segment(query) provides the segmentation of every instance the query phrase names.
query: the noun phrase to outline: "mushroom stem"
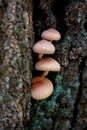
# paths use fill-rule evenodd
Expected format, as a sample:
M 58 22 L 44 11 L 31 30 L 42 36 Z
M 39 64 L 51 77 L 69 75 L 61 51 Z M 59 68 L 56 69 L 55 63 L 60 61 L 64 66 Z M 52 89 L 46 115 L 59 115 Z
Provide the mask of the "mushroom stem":
M 44 77 L 48 75 L 49 71 L 46 71 L 42 73 L 41 76 Z
M 38 57 L 39 60 L 42 59 L 43 54 L 41 52 L 40 54 L 39 52 Z
M 52 43 L 52 40 L 49 40 L 50 43 Z
M 38 77 L 34 77 L 31 82 L 33 84 L 40 82 L 45 78 L 41 76 L 36 76 Z

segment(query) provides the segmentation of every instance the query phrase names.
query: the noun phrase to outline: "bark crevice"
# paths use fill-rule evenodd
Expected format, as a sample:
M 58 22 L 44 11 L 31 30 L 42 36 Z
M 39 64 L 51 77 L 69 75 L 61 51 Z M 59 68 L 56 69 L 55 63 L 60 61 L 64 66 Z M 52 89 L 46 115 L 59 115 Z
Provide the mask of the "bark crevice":
M 74 105 L 73 116 L 71 124 L 71 129 L 69 130 L 74 130 L 75 128 L 76 123 L 78 118 L 77 119 L 78 113 L 78 109 L 81 98 L 83 93 L 83 88 L 82 90 L 83 84 L 83 71 L 85 66 L 85 62 L 87 58 L 87 56 L 85 56 L 82 60 L 79 66 L 79 80 L 80 84 L 76 98 Z

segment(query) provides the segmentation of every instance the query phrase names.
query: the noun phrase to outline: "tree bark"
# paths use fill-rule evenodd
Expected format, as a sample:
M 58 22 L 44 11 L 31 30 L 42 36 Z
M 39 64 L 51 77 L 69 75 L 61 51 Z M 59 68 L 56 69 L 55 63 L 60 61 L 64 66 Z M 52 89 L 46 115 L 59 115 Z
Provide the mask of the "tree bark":
M 45 130 L 87 130 L 87 99 L 86 95 L 87 89 L 87 28 L 87 1 L 85 0 L 33 0 L 33 2 L 29 0 L 0 0 L 0 130 Z M 44 55 L 44 57 L 52 57 L 60 63 L 61 67 L 61 71 L 57 73 L 50 72 L 47 77 L 53 82 L 54 87 L 54 91 L 52 95 L 48 98 L 46 100 L 38 101 L 31 99 L 31 78 L 39 75 L 39 72 L 34 69 L 34 66 L 37 61 L 37 54 L 32 53 L 32 49 L 33 43 L 41 39 L 41 35 L 42 31 L 47 29 L 51 27 L 57 29 L 61 34 L 61 40 L 53 43 L 55 46 L 56 50 L 54 55 Z M 31 106 L 31 111 L 29 110 Z
M 0 130 L 24 130 L 26 121 L 30 119 L 30 97 L 31 82 L 32 58 L 31 51 L 33 40 L 33 35 L 32 16 L 32 1 L 26 0 L 0 0 Z
M 34 23 L 35 37 L 35 41 L 37 41 L 41 39 L 41 35 L 42 31 L 52 27 L 56 28 L 61 34 L 62 36 L 61 40 L 57 42 L 54 42 L 55 48 L 56 46 L 56 51 L 54 55 L 48 56 L 52 57 L 58 61 L 61 65 L 61 70 L 60 72 L 55 74 L 55 73 L 50 72 L 48 76 L 49 79 L 53 81 L 54 87 L 54 91 L 52 95 L 47 99 L 42 101 L 37 101 L 36 103 L 33 99 L 32 101 L 31 112 L 31 119 L 29 127 L 29 130 L 82 130 L 86 130 L 87 128 L 87 110 L 86 106 L 87 100 L 86 96 L 87 88 L 87 70 L 86 72 L 87 66 L 87 14 L 87 1 L 85 0 L 70 0 L 66 1 L 60 0 L 51 0 L 45 1 L 47 0 L 43 0 L 39 1 L 34 1 L 34 12 L 33 17 Z M 34 71 L 32 76 L 35 76 L 39 73 Z M 36 59 L 36 55 L 33 58 Z M 49 55 L 45 55 L 45 57 L 47 56 Z M 36 62 L 35 60 L 33 61 Z

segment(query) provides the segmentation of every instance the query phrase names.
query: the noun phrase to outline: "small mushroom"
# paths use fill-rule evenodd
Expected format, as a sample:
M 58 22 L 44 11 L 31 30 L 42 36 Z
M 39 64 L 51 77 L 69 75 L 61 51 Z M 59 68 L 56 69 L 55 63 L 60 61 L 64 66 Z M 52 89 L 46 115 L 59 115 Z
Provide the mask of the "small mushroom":
M 42 76 L 36 76 L 38 77 L 34 77 L 31 82 L 32 83 L 34 84 L 40 82 L 42 80 L 43 80 L 44 77 Z
M 47 98 L 52 94 L 53 90 L 53 86 L 52 82 L 48 79 L 46 78 L 42 78 L 44 79 L 39 82 L 32 85 L 31 95 L 33 99 L 38 100 L 46 99 Z
M 43 77 L 47 75 L 49 71 L 60 71 L 60 65 L 57 61 L 52 58 L 46 57 L 48 58 L 44 58 L 38 61 L 35 65 L 35 69 L 41 71 L 45 71 L 42 75 Z
M 38 59 L 42 59 L 43 54 L 53 54 L 55 52 L 55 48 L 53 44 L 50 42 L 46 40 L 41 40 L 37 42 L 36 42 L 33 47 L 33 51 L 36 53 L 38 53 Z
M 61 36 L 59 32 L 53 28 L 50 28 L 50 29 L 43 31 L 41 35 L 42 38 L 50 41 L 55 40 L 60 40 Z

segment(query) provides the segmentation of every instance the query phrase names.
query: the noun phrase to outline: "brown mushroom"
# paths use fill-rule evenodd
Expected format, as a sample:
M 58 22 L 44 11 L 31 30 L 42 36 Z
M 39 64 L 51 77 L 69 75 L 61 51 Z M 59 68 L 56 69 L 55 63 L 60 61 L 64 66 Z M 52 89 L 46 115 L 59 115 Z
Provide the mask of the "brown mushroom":
M 53 44 L 50 42 L 46 40 L 41 40 L 37 42 L 36 42 L 33 47 L 33 51 L 36 53 L 38 53 L 38 59 L 42 59 L 43 54 L 53 54 L 55 52 L 55 48 Z
M 35 69 L 41 71 L 45 71 L 42 75 L 42 76 L 46 76 L 47 75 L 49 71 L 60 71 L 60 65 L 57 61 L 52 58 L 46 57 L 48 58 L 44 58 L 38 61 L 35 65 Z
M 41 76 L 34 77 L 31 82 L 32 83 L 34 84 L 40 82 L 42 80 L 43 80 L 44 77 L 40 75 Z
M 42 78 L 44 79 L 39 82 L 32 85 L 31 95 L 33 99 L 38 100 L 46 99 L 47 98 L 52 94 L 53 90 L 53 86 L 52 82 L 48 79 L 46 78 Z
M 60 40 L 61 36 L 59 32 L 53 28 L 50 28 L 50 29 L 43 31 L 41 35 L 42 38 L 50 41 L 55 40 Z

